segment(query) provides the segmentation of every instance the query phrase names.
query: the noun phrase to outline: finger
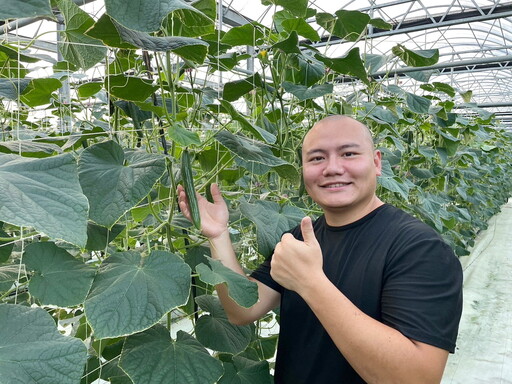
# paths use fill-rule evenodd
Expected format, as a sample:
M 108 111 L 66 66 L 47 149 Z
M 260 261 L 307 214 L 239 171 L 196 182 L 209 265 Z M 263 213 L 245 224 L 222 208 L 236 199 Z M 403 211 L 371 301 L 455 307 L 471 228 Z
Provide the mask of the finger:
M 312 223 L 312 219 L 307 216 L 302 219 L 301 224 L 301 230 L 303 238 L 305 243 L 313 244 L 317 243 L 317 240 L 314 231 Z
M 180 199 L 178 203 L 179 204 L 180 212 L 188 219 L 190 219 L 190 217 L 188 205 L 188 201 L 187 201 L 184 199 Z
M 218 203 L 223 202 L 223 198 L 219 187 L 217 183 L 212 183 L 210 187 L 210 189 L 212 197 L 214 203 Z
M 178 201 L 179 203 L 183 203 L 188 204 L 188 199 L 186 193 L 184 189 L 181 185 L 178 185 L 177 189 Z
M 178 195 L 178 199 L 184 201 L 188 203 L 188 196 L 183 186 L 182 185 L 178 185 L 177 190 Z
M 189 214 L 188 200 L 185 192 L 183 186 L 179 185 L 178 185 L 177 189 L 178 201 L 179 208 L 182 214 L 187 218 L 188 218 Z
M 286 233 L 281 236 L 281 238 L 280 243 L 277 244 L 288 243 L 293 242 L 298 240 L 290 233 Z

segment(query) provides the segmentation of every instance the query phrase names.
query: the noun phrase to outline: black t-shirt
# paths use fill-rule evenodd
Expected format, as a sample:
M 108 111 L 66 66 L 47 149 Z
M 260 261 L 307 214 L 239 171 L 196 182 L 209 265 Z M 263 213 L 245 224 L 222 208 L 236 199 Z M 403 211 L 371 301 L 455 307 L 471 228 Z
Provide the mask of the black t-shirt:
M 314 231 L 323 252 L 323 268 L 330 281 L 362 311 L 373 318 L 396 329 L 409 338 L 447 350 L 453 353 L 462 309 L 462 269 L 459 261 L 450 248 L 432 228 L 408 214 L 386 203 L 356 222 L 340 227 L 332 227 L 327 225 L 323 216 L 314 222 Z M 290 384 L 365 383 L 344 358 L 314 314 L 299 295 L 278 285 L 270 276 L 270 256 L 251 276 L 275 290 L 281 293 L 280 319 L 280 332 L 276 362 L 275 384 Z M 296 238 L 302 240 L 300 226 L 290 231 Z

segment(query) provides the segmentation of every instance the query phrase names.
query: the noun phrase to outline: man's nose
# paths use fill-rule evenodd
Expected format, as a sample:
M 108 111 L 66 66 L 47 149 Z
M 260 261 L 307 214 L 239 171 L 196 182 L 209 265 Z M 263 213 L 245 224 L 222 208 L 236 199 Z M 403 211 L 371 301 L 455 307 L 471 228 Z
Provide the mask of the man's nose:
M 342 174 L 345 172 L 344 167 L 343 159 L 341 157 L 337 156 L 331 156 L 326 160 L 324 171 L 323 170 L 324 175 Z

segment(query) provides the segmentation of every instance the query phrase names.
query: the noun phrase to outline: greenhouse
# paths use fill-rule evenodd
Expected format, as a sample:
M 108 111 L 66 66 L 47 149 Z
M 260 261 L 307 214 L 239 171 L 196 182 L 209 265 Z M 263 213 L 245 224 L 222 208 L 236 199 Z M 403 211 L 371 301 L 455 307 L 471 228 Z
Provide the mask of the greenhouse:
M 511 384 L 512 378 L 512 1 L 492 0 L 260 0 L 0 0 L 0 101 L 0 384 L 209 384 L 324 383 L 327 379 L 285 379 L 283 365 L 285 329 L 293 312 L 284 305 L 284 295 L 297 296 L 347 366 L 361 382 L 415 382 L 439 368 L 425 382 Z M 339 300 L 319 309 L 297 290 L 287 286 L 277 266 L 286 239 L 322 252 L 315 236 L 318 221 L 332 228 L 330 220 L 357 209 L 335 206 L 318 197 L 330 189 L 362 194 L 357 176 L 376 168 L 371 198 L 420 222 L 448 251 L 461 271 L 459 313 L 454 306 L 430 306 L 442 321 L 455 323 L 456 348 L 417 339 L 385 317 L 363 314 L 372 326 L 380 326 L 410 348 L 419 344 L 432 356 L 441 356 L 442 364 L 409 364 L 405 351 L 401 357 L 359 355 L 336 336 L 344 320 L 330 324 L 326 315 Z M 367 141 L 344 144 L 352 149 L 330 162 L 353 168 L 353 179 L 341 179 L 317 190 L 312 185 L 326 175 L 328 166 L 312 175 L 331 153 L 310 143 L 323 126 L 346 123 L 348 132 L 366 126 L 373 139 L 370 164 L 362 169 Z M 208 230 L 209 223 L 227 220 L 226 249 L 216 245 L 221 236 Z M 270 258 L 278 290 L 257 277 Z M 253 321 L 236 325 L 231 311 L 234 307 Z M 382 277 L 380 305 L 384 306 L 388 274 Z M 381 376 L 372 374 L 387 357 L 390 362 Z M 306 215 L 315 221 L 312 241 L 308 231 Z M 351 330 L 362 343 L 367 330 Z M 438 265 L 436 274 L 456 279 Z M 206 206 L 219 209 L 206 217 Z M 363 220 L 362 213 L 344 226 Z M 300 311 L 295 323 L 307 322 Z M 336 144 L 345 133 L 332 137 Z

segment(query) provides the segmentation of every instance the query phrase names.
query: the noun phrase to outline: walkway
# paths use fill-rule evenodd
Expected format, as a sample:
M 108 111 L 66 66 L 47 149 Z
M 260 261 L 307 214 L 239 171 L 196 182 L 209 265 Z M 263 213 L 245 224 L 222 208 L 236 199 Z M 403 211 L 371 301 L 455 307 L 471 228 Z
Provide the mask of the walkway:
M 488 229 L 480 234 L 470 256 L 460 258 L 464 271 L 464 306 L 455 355 L 450 355 L 443 379 L 441 384 L 512 384 L 512 199 L 502 207 L 501 212 L 490 220 Z

